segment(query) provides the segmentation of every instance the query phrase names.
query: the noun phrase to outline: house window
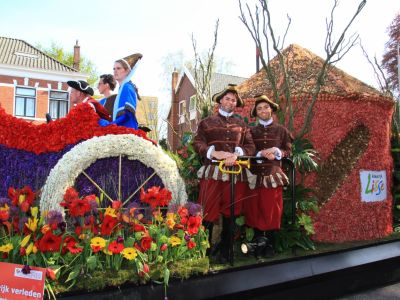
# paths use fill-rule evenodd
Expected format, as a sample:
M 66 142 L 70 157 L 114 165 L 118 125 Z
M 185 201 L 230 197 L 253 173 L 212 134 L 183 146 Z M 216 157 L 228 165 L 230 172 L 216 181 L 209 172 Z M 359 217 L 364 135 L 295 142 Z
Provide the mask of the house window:
M 189 104 L 189 114 L 190 120 L 192 120 L 196 119 L 197 104 L 197 100 L 196 95 L 194 95 L 190 97 Z
M 185 100 L 179 102 L 179 117 L 178 124 L 181 124 L 185 122 L 186 105 L 186 104 Z
M 36 93 L 36 89 L 32 88 L 20 87 L 16 87 L 15 96 L 15 115 L 17 116 L 28 117 L 35 117 L 35 113 Z
M 65 116 L 68 112 L 68 105 L 69 101 L 67 92 L 57 91 L 50 91 L 49 94 L 49 112 L 52 118 L 53 119 L 57 119 Z

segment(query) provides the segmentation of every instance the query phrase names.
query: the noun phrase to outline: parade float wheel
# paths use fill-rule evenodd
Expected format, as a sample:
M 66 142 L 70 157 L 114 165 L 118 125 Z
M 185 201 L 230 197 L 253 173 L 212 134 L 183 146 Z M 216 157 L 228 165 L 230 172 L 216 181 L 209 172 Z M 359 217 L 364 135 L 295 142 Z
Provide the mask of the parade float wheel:
M 124 134 L 120 135 L 108 135 L 89 139 L 76 145 L 60 159 L 51 171 L 41 192 L 40 207 L 42 211 L 56 210 L 64 213 L 63 208 L 59 205 L 68 187 L 75 186 L 81 195 L 93 193 L 98 195 L 103 194 L 107 201 L 120 200 L 126 205 L 137 199 L 141 188 L 145 189 L 154 185 L 162 186 L 171 191 L 173 203 L 184 204 L 187 199 L 184 183 L 179 174 L 176 164 L 161 148 L 154 145 L 149 141 L 132 134 Z

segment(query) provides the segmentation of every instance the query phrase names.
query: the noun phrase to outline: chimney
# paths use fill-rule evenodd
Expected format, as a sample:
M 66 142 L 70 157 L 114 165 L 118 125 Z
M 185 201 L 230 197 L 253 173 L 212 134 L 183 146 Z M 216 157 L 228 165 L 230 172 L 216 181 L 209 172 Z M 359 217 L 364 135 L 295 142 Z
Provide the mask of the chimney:
M 178 127 L 179 102 L 175 93 L 178 82 L 179 74 L 175 67 L 173 73 L 172 71 L 171 90 L 171 108 L 170 115 L 171 119 L 169 121 L 171 126 L 167 129 L 172 132 L 171 133 L 170 138 L 171 136 L 170 144 L 173 151 L 175 151 L 178 143 L 176 131 Z
M 258 47 L 256 47 L 256 73 L 258 73 L 260 69 L 260 51 Z
M 172 73 L 171 90 L 172 88 L 172 102 L 174 102 L 176 101 L 175 96 L 175 91 L 177 86 L 179 74 L 176 69 L 175 67 L 174 70 Z
M 78 44 L 78 40 L 76 40 L 76 45 L 74 47 L 73 64 L 73 68 L 77 70 L 78 71 L 80 71 L 80 46 Z

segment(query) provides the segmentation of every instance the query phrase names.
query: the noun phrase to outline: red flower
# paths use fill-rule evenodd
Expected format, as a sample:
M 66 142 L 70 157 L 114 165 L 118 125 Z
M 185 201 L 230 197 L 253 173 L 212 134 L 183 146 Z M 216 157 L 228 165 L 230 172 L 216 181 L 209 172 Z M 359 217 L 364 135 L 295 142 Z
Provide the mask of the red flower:
M 143 265 L 143 271 L 141 271 L 139 272 L 139 276 L 142 277 L 146 276 L 146 274 L 148 274 L 150 270 L 149 265 L 145 263 Z
M 68 145 L 75 144 L 82 140 L 86 140 L 96 136 L 103 136 L 109 134 L 134 134 L 154 143 L 142 130 L 136 130 L 120 126 L 110 126 L 102 127 L 98 125 L 99 116 L 84 103 L 77 106 L 68 113 L 66 117 L 47 124 L 43 124 L 37 125 L 15 117 L 6 113 L 4 109 L 0 107 L 0 125 L 3 145 L 8 147 L 32 152 L 38 154 L 52 152 L 57 152 L 63 149 Z M 80 123 L 80 127 L 75 125 Z
M 0 210 L 0 222 L 3 222 L 8 220 L 9 216 L 9 210 L 7 209 L 4 209 Z
M 143 268 L 143 272 L 145 273 L 149 273 L 150 269 L 148 264 L 144 263 Z
M 136 243 L 135 241 L 134 246 L 138 251 L 143 252 L 143 250 L 137 242 Z
M 141 189 L 140 200 L 144 203 L 148 203 L 153 209 L 159 206 L 159 199 L 160 195 L 159 193 L 160 187 L 156 186 L 152 186 L 154 187 L 148 189 L 146 194 L 143 188 Z
M 199 228 L 201 224 L 201 216 L 190 216 L 188 220 L 187 229 L 188 233 L 191 235 L 197 234 Z
M 91 250 L 92 248 L 93 253 L 97 253 L 98 252 L 102 249 L 101 246 L 97 246 L 91 245 Z
M 64 195 L 63 199 L 64 201 L 60 203 L 61 206 L 67 208 L 69 208 L 72 202 L 78 199 L 79 199 L 79 195 L 77 191 L 72 187 L 69 187 Z
M 161 189 L 159 193 L 160 195 L 159 206 L 167 206 L 171 200 L 172 198 L 172 194 L 168 189 L 164 188 L 165 189 Z
M 161 245 L 160 248 L 161 251 L 165 251 L 167 248 L 168 247 L 166 243 L 165 243 Z
M 60 236 L 54 235 L 51 231 L 47 231 L 41 239 L 39 240 L 38 245 L 38 249 L 42 252 L 56 252 L 60 250 L 60 247 L 62 239 Z
M 124 245 L 121 243 L 116 242 L 118 241 L 114 241 L 110 243 L 108 247 L 108 250 L 114 254 L 119 254 L 124 249 Z
M 64 241 L 63 253 L 64 253 L 68 250 L 70 253 L 75 254 L 79 253 L 83 251 L 83 248 L 79 247 L 76 246 L 77 242 L 74 237 L 70 236 L 67 236 Z
M 187 248 L 190 249 L 194 248 L 196 245 L 196 243 L 194 241 L 190 240 L 187 244 Z
M 115 200 L 117 201 L 112 201 L 112 208 L 116 210 L 120 209 L 122 206 L 122 202 L 120 201 Z
M 137 232 L 143 232 L 145 231 L 145 227 L 141 224 L 134 224 L 134 231 Z
M 104 235 L 110 235 L 116 226 L 118 222 L 117 219 L 109 215 L 106 215 L 103 220 L 103 222 L 101 225 L 101 234 Z
M 54 270 L 50 269 L 51 268 L 46 268 L 46 277 L 47 277 L 54 281 L 55 279 L 56 281 L 56 276 Z
M 71 216 L 76 217 L 80 216 L 84 216 L 85 213 L 90 212 L 91 207 L 89 203 L 89 202 L 84 199 L 77 199 L 71 203 L 69 208 L 70 210 L 69 212 Z
M 153 186 L 146 191 L 145 193 L 143 188 L 141 189 L 140 200 L 144 203 L 148 203 L 153 209 L 159 206 L 167 206 L 172 198 L 172 195 L 170 191 L 166 189 L 165 188 L 160 190 L 160 186 Z
M 8 195 L 12 202 L 12 205 L 18 207 L 18 205 L 23 212 L 27 212 L 29 210 L 33 203 L 35 198 L 35 194 L 29 186 L 26 186 L 21 189 L 15 189 L 11 187 L 8 190 Z
M 185 207 L 182 206 L 178 208 L 178 212 L 177 212 L 179 215 L 181 219 L 187 218 L 189 214 L 188 211 L 189 210 Z
M 141 249 L 142 247 L 143 251 L 145 251 L 149 250 L 151 246 L 152 238 L 147 236 L 146 236 L 141 239 Z
M 80 226 L 75 226 L 75 230 L 74 231 L 77 236 L 81 235 L 82 231 L 82 227 Z

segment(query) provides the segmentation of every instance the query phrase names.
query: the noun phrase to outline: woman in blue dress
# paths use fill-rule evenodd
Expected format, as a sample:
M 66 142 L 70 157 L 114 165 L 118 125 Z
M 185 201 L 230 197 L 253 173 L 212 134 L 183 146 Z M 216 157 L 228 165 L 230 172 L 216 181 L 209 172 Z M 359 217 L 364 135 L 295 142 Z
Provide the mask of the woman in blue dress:
M 99 125 L 106 126 L 110 124 L 115 124 L 131 128 L 138 129 L 138 122 L 135 116 L 138 98 L 137 89 L 131 80 L 135 70 L 135 66 L 138 60 L 142 58 L 142 54 L 134 54 L 122 59 L 115 61 L 113 71 L 114 69 L 114 78 L 119 84 L 119 90 L 111 109 L 110 113 L 112 116 L 112 122 L 107 123 L 101 120 Z

